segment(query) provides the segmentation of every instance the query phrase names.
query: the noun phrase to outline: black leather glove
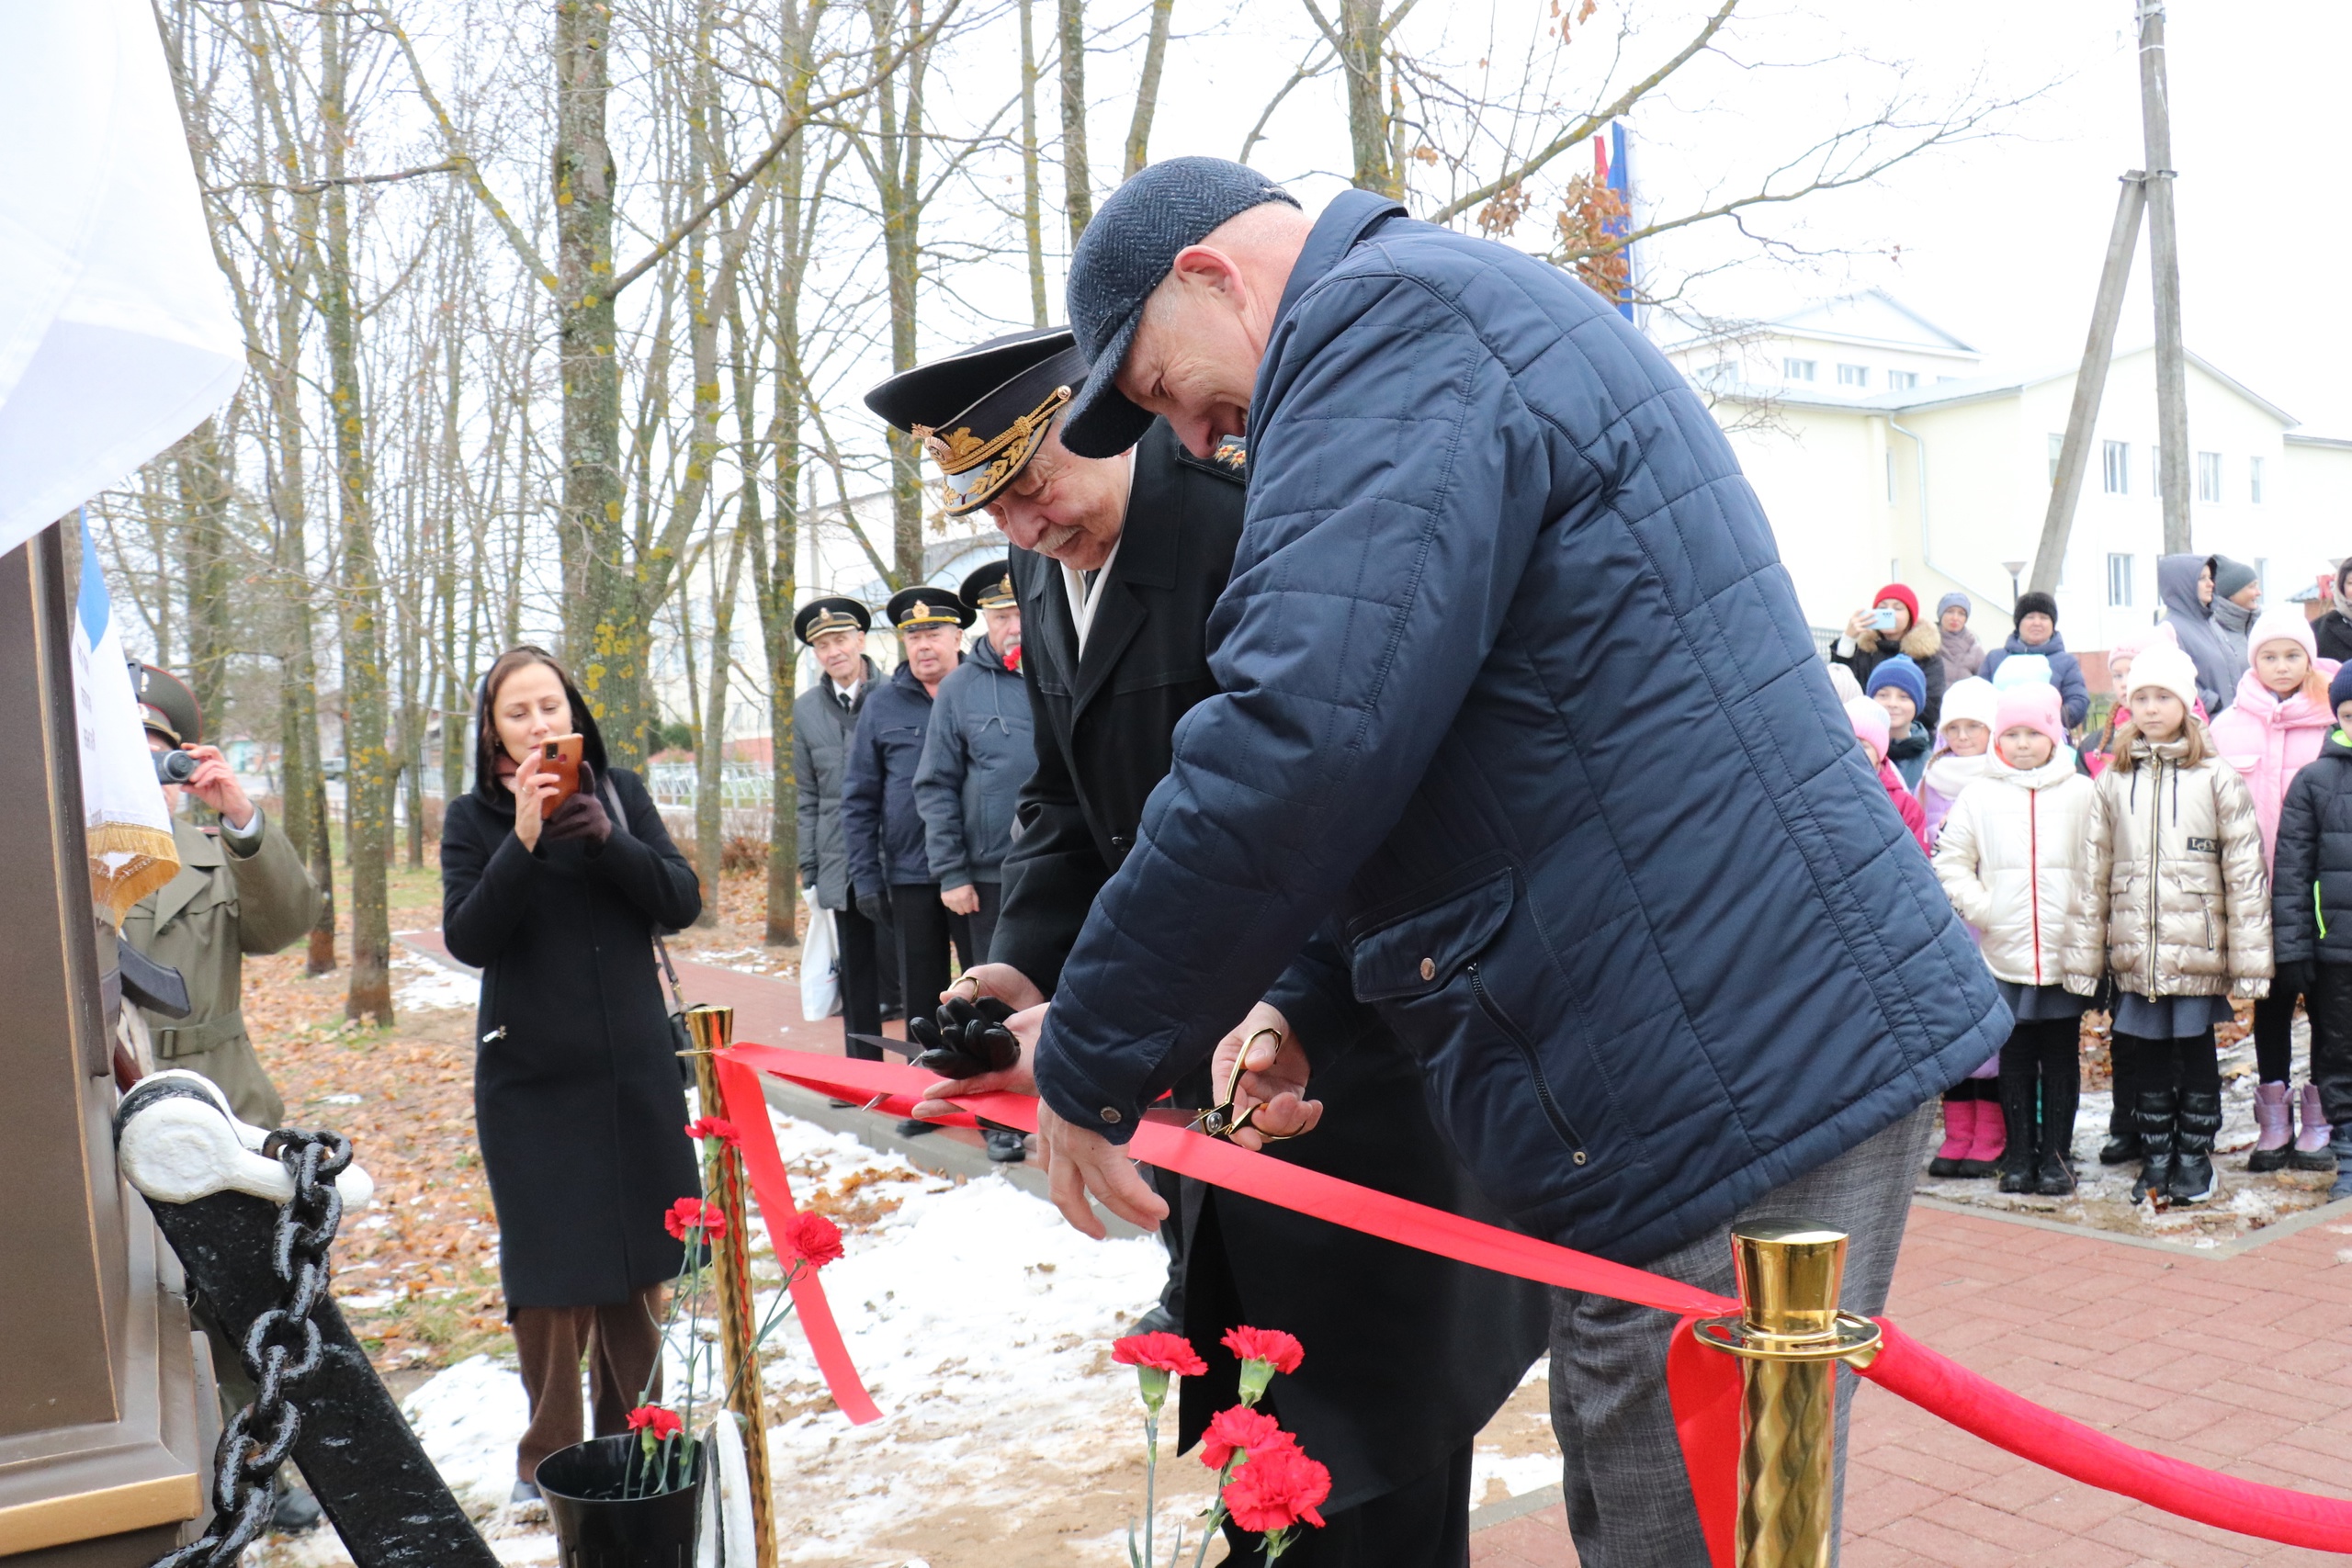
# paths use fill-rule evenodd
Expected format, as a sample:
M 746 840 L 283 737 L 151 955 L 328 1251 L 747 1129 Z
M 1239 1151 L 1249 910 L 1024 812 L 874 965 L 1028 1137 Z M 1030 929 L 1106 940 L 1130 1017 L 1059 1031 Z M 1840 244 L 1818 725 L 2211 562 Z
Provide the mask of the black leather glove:
M 888 909 L 884 896 L 878 892 L 870 893 L 860 890 L 854 893 L 854 900 L 858 912 L 868 921 L 878 926 L 888 922 Z
M 924 1048 L 913 1064 L 945 1077 L 961 1079 L 1010 1068 L 1019 1058 L 1019 1043 L 1004 1024 L 1014 1010 L 995 998 L 982 998 L 977 1003 L 956 996 L 941 1004 L 932 1017 L 910 1016 L 907 1027 L 910 1040 Z
M 2313 963 L 2309 960 L 2289 960 L 2278 962 L 2269 994 L 2272 999 L 2293 998 L 2309 994 L 2313 981 Z
M 580 790 L 558 806 L 543 825 L 542 839 L 556 841 L 582 840 L 591 852 L 600 850 L 611 837 L 612 824 L 601 800 L 595 795 L 594 772 L 584 762 L 579 769 Z

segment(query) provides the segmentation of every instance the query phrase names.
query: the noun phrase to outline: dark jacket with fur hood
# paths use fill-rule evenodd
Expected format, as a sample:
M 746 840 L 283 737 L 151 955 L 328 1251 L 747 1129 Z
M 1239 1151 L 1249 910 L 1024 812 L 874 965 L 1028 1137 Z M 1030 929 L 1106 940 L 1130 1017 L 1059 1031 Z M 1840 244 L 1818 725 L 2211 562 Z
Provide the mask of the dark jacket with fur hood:
M 1871 632 L 1856 640 L 1851 652 L 1833 651 L 1832 660 L 1849 667 L 1867 694 L 1871 675 L 1878 664 L 1898 653 L 1909 656 L 1921 669 L 1926 683 L 1926 703 L 1917 718 L 1926 724 L 1931 737 L 1939 728 L 1941 701 L 1948 682 L 1941 656 L 1941 636 L 1933 622 L 1914 623 L 1898 641 Z M 1841 637 L 1838 647 L 1842 649 L 1847 640 Z

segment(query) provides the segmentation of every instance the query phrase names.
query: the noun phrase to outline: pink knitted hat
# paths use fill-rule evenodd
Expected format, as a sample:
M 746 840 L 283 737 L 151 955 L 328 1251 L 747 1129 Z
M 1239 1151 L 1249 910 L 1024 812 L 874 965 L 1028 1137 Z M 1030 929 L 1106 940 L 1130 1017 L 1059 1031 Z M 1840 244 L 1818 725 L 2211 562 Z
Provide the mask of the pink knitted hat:
M 2056 748 L 2067 745 L 2063 721 L 2061 694 L 2055 687 L 2044 684 L 2017 686 L 2003 694 L 1993 726 L 1995 740 L 2012 728 L 2026 728 L 2048 737 Z
M 1877 758 L 1884 759 L 1890 739 L 1890 723 L 1886 711 L 1870 698 L 1857 697 L 1847 702 L 1844 706 L 1857 738 L 1868 743 Z
M 2246 647 L 2250 656 L 2257 653 L 2266 644 L 2275 641 L 2290 641 L 2301 646 L 2308 659 L 2318 658 L 2314 634 L 2300 604 L 2284 603 L 2264 611 L 2256 619 L 2248 635 Z

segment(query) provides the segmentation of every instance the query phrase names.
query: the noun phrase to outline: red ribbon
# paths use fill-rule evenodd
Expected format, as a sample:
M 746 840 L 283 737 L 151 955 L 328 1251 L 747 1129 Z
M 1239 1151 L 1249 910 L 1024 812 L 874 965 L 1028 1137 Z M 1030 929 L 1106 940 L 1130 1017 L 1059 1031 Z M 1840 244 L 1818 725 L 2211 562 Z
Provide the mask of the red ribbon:
M 1563 1288 L 1594 1292 L 1677 1314 L 1682 1319 L 1669 1345 L 1667 1371 L 1669 1400 L 1711 1559 L 1716 1568 L 1732 1568 L 1742 1379 L 1737 1359 L 1702 1345 L 1689 1329 L 1695 1317 L 1737 1313 L 1740 1303 L 1679 1280 L 1631 1268 L 1341 1180 L 1159 1122 L 1145 1122 L 1128 1147 L 1135 1157 L 1253 1198 L 1462 1262 Z M 1880 1318 L 1884 1338 L 1875 1359 L 1859 1374 L 2001 1449 L 2076 1480 L 2218 1528 L 2295 1546 L 2352 1553 L 2352 1503 L 2243 1481 L 2142 1450 L 2041 1407 L 1939 1355 Z M 719 1057 L 729 1111 L 746 1133 L 745 1152 L 763 1211 L 771 1201 L 761 1177 L 761 1149 L 781 1184 L 783 1168 L 755 1087 L 740 1092 L 728 1070 L 749 1081 L 751 1067 L 890 1115 L 906 1116 L 933 1077 L 916 1068 L 739 1043 Z M 956 1098 L 967 1112 L 940 1122 L 970 1126 L 976 1116 L 1034 1132 L 1037 1101 L 1028 1096 L 997 1093 Z
M 723 1052 L 715 1062 L 721 1097 L 741 1139 L 739 1145 L 757 1203 L 772 1240 L 782 1235 L 781 1224 L 797 1212 L 756 1071 Z M 855 1369 L 831 1311 L 816 1269 L 799 1269 L 789 1287 L 804 1332 L 833 1400 L 853 1424 L 866 1424 L 881 1416 Z

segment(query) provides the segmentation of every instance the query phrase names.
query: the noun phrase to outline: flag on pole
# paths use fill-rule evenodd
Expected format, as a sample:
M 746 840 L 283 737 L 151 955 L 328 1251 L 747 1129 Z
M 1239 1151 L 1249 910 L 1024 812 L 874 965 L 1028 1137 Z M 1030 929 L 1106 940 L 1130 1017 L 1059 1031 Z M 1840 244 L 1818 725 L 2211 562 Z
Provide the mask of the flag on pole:
M 168 807 L 153 765 L 111 610 L 110 600 L 85 511 L 81 520 L 81 572 L 72 647 L 87 852 L 93 900 L 119 927 L 130 908 L 168 883 L 179 871 Z

